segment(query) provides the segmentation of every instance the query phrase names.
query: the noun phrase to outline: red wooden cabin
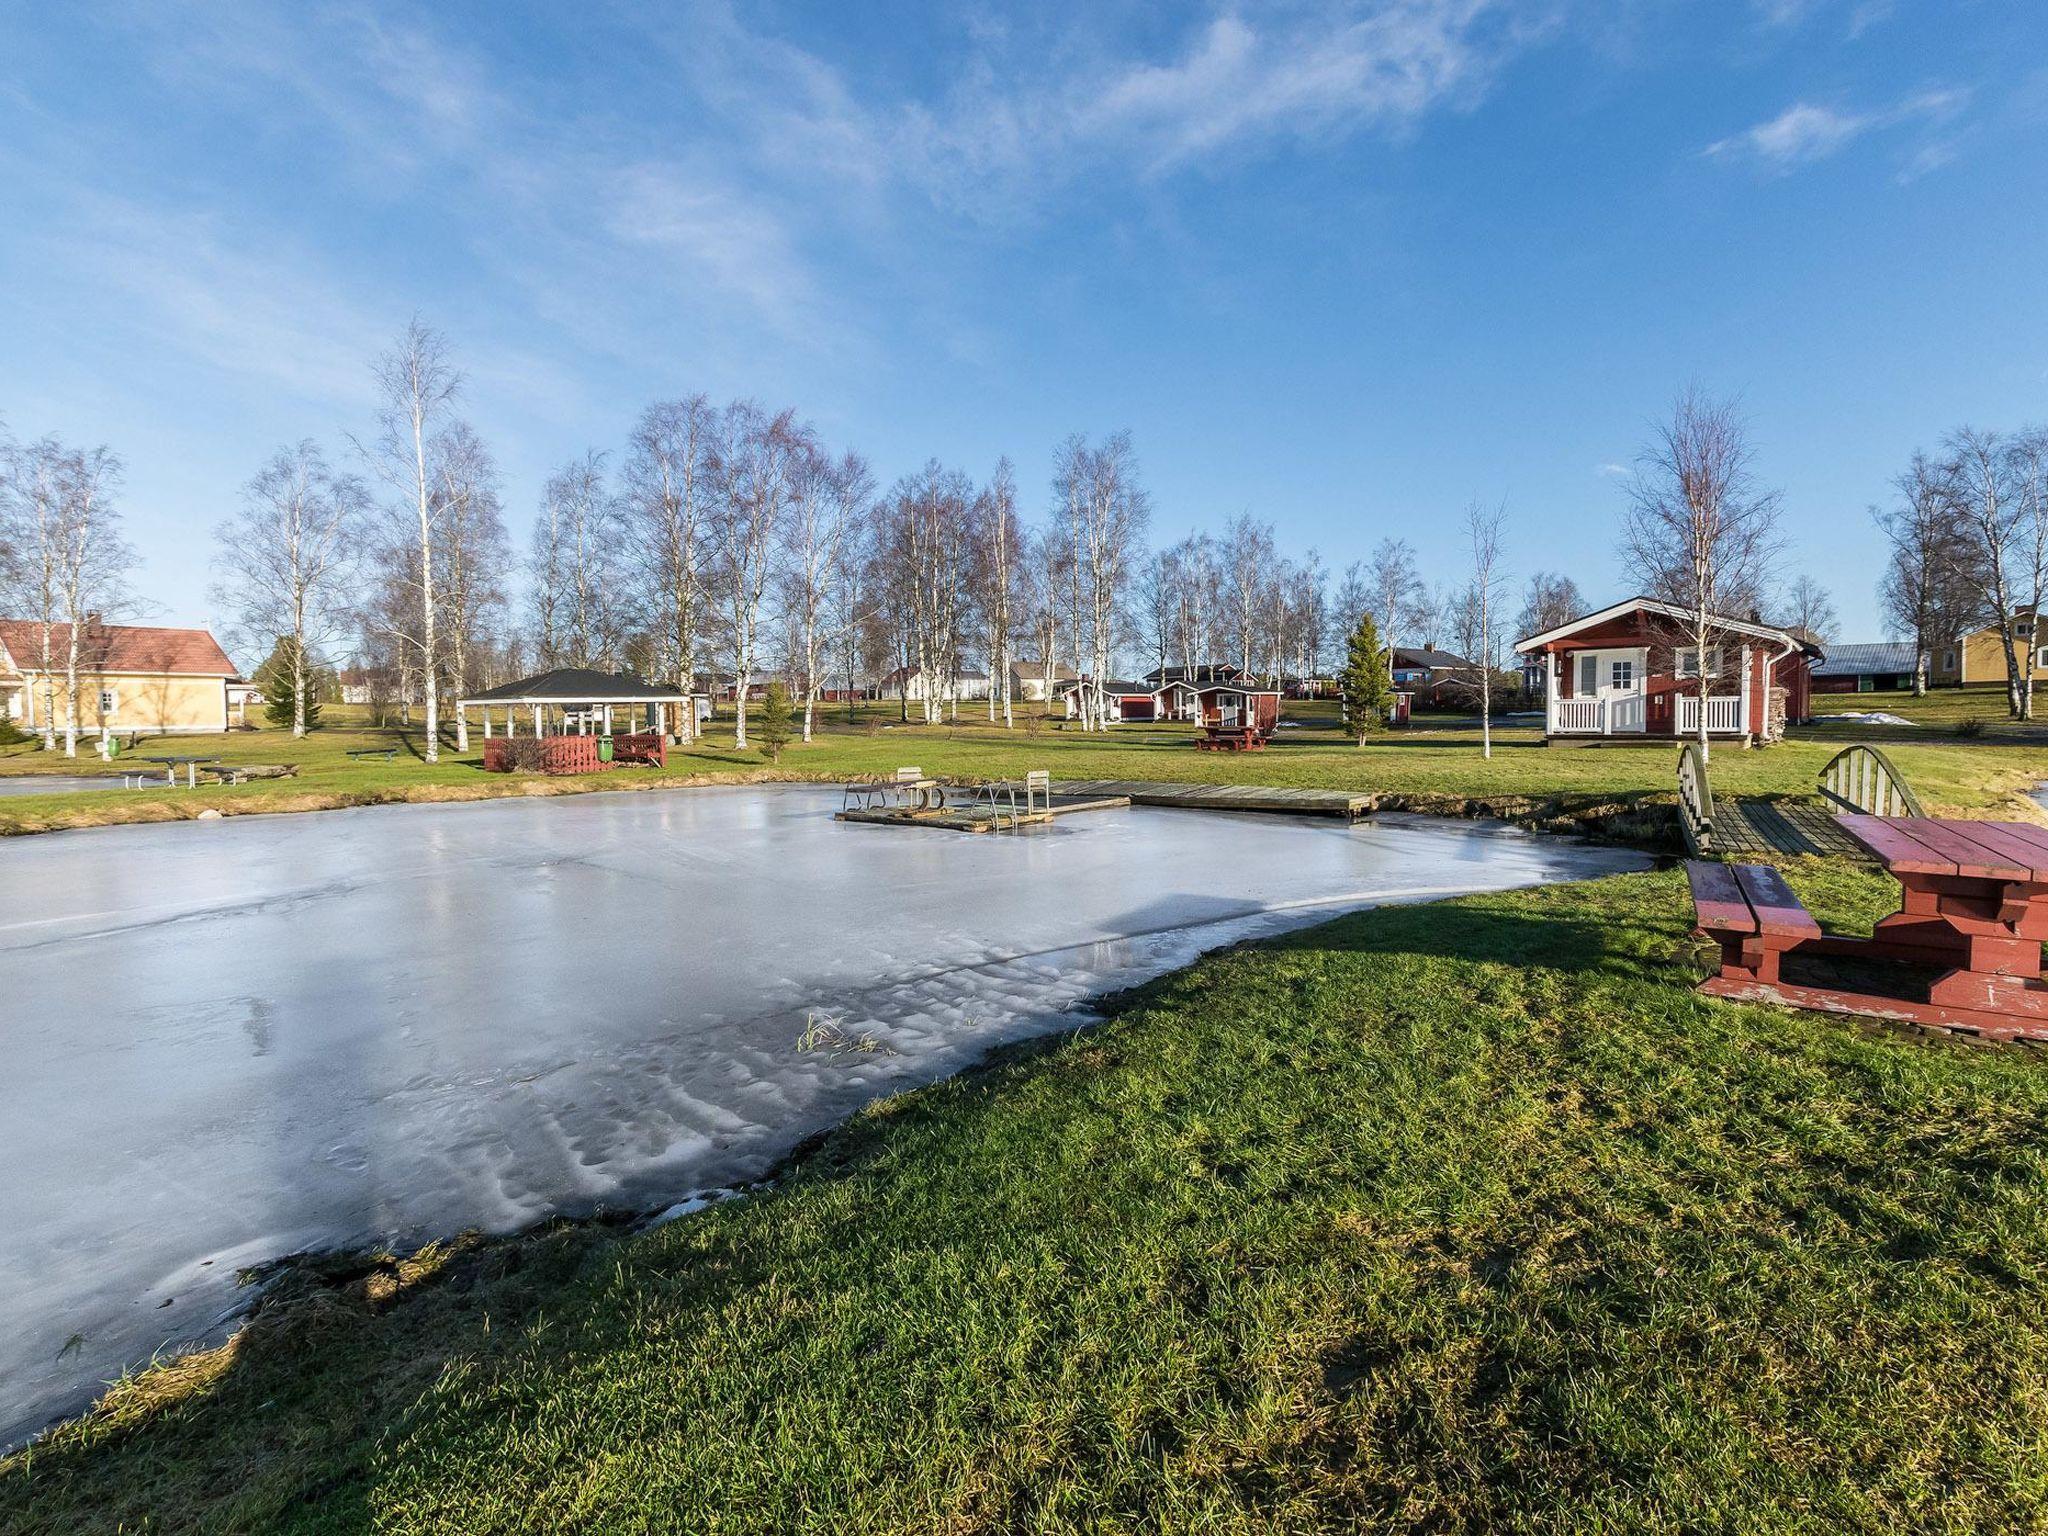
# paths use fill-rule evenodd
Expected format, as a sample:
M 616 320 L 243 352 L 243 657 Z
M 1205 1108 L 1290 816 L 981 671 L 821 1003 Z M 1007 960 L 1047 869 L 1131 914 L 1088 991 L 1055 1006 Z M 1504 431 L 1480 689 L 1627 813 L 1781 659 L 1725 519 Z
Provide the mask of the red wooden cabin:
M 1716 640 L 1703 661 L 1683 639 L 1688 616 L 1679 607 L 1639 596 L 1521 640 L 1515 648 L 1523 657 L 1543 663 L 1547 741 L 1594 737 L 1665 742 L 1695 736 L 1704 709 L 1708 734 L 1754 741 L 1773 740 L 1787 721 L 1803 721 L 1810 711 L 1811 661 L 1823 652 L 1791 630 L 1757 621 L 1715 617 Z
M 1198 747 L 1209 750 L 1255 750 L 1263 748 L 1277 727 L 1280 708 L 1280 691 L 1233 683 L 1209 683 L 1196 690 L 1197 717 L 1204 734 L 1197 741 Z

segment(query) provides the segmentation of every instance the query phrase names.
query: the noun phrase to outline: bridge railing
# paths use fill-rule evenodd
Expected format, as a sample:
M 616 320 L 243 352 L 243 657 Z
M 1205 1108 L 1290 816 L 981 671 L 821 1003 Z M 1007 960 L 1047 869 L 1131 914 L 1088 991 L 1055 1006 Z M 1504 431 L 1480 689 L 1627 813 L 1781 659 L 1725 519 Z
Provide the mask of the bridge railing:
M 1917 797 L 1881 748 L 1858 744 L 1844 749 L 1828 762 L 1820 776 L 1820 790 L 1825 799 L 1848 810 L 1881 816 L 1921 816 L 1925 814 Z
M 1706 760 L 1696 742 L 1687 742 L 1680 747 L 1677 772 L 1681 828 L 1690 851 L 1698 856 L 1710 850 L 1714 808 Z

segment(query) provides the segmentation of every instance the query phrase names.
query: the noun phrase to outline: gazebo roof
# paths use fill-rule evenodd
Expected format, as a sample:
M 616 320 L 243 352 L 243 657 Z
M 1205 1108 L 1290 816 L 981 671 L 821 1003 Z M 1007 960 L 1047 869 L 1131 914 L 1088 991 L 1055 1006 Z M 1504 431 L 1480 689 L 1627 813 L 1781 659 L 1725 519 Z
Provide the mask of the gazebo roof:
M 688 694 L 648 682 L 634 675 L 606 673 L 586 668 L 560 668 L 464 697 L 458 703 L 583 704 L 639 702 L 686 702 Z

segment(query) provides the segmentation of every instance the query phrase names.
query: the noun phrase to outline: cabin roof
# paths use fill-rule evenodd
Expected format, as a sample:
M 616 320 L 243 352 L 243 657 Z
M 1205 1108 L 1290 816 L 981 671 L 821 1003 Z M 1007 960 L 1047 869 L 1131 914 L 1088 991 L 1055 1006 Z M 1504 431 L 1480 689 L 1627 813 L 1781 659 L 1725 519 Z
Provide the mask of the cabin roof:
M 1811 669 L 1814 676 L 1838 676 L 1871 673 L 1910 673 L 1916 670 L 1918 656 L 1911 642 L 1837 644 L 1828 648 L 1825 658 Z
M 1517 641 L 1514 648 L 1519 653 L 1526 653 L 1583 631 L 1639 611 L 1676 623 L 1685 623 L 1692 617 L 1687 610 L 1677 605 L 1640 595 L 1617 603 Z M 1789 629 L 1752 620 L 1741 620 L 1718 614 L 1709 616 L 1716 629 L 1778 641 L 1814 654 L 1820 654 L 1820 648 L 1802 640 Z
M 80 666 L 83 671 L 98 673 L 235 677 L 239 673 L 213 635 L 206 629 L 97 624 L 88 622 L 80 636 Z M 36 620 L 0 619 L 0 644 L 17 672 L 40 671 L 43 653 L 41 622 Z M 71 625 L 62 623 L 51 625 L 50 648 L 53 666 L 61 668 L 71 640 Z
M 683 702 L 689 695 L 626 673 L 608 673 L 586 668 L 559 668 L 466 696 L 459 703 L 513 702 L 544 703 Z

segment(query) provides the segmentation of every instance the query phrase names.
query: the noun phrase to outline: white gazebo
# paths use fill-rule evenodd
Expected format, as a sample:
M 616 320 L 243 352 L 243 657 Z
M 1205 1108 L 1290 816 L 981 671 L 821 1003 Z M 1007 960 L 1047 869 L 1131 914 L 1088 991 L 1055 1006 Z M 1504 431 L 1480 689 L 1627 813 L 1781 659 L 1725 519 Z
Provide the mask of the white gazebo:
M 665 736 L 670 734 L 671 709 L 692 710 L 700 696 L 651 683 L 630 674 L 612 674 L 584 668 L 563 668 L 505 684 L 458 700 L 455 707 L 466 725 L 469 710 L 480 711 L 483 736 L 491 737 L 494 711 L 503 710 L 504 736 L 517 737 L 522 713 L 529 716 L 532 734 L 613 735 L 616 714 L 621 713 L 629 730 L 639 716 L 646 731 Z M 551 711 L 560 720 L 560 731 L 548 730 Z M 678 717 L 694 728 L 694 714 Z

